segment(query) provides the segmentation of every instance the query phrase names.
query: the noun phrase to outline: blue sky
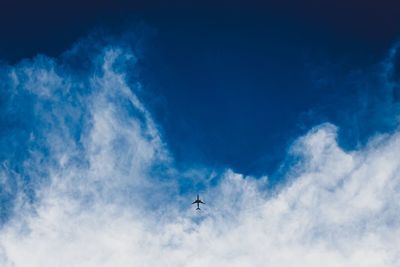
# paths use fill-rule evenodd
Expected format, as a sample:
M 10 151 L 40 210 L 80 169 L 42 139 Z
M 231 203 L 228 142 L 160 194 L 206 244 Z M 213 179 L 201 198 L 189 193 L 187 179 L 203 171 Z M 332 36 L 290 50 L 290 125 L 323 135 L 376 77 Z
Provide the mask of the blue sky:
M 136 71 L 129 73 L 139 79 L 144 89 L 142 97 L 160 125 L 168 144 L 178 163 L 184 166 L 202 164 L 220 168 L 229 167 L 247 174 L 272 174 L 279 166 L 291 141 L 311 127 L 326 121 L 333 122 L 342 128 L 341 140 L 351 148 L 381 128 L 387 130 L 387 125 L 370 125 L 370 120 L 365 120 L 366 112 L 376 116 L 377 111 L 362 111 L 374 104 L 370 101 L 382 93 L 382 86 L 379 82 L 379 65 L 387 56 L 388 51 L 395 43 L 398 37 L 397 18 L 394 3 L 389 1 L 381 6 L 367 2 L 362 5 L 356 2 L 321 5 L 309 2 L 301 4 L 267 4 L 257 9 L 257 3 L 242 6 L 239 2 L 224 12 L 222 6 L 209 7 L 185 6 L 178 8 L 157 6 L 120 2 L 114 4 L 82 5 L 72 2 L 61 9 L 52 9 L 49 3 L 32 7 L 32 12 L 16 7 L 10 7 L 10 11 L 20 15 L 11 17 L 4 11 L 3 37 L 8 41 L 1 44 L 0 53 L 4 61 L 15 62 L 39 53 L 57 57 L 78 40 L 97 30 L 104 34 L 119 36 L 136 49 L 139 60 Z M 366 98 L 369 103 L 362 103 Z
M 0 44 L 1 65 L 0 70 L 0 266 L 133 266 L 222 266 L 321 266 L 321 262 L 335 266 L 398 266 L 400 252 L 395 237 L 399 232 L 399 130 L 399 31 L 394 1 L 375 6 L 373 2 L 321 5 L 306 2 L 302 5 L 247 4 L 233 3 L 227 11 L 216 5 L 212 7 L 184 6 L 180 8 L 145 5 L 123 2 L 79 5 L 73 1 L 68 5 L 56 8 L 44 3 L 21 9 L 16 5 L 2 11 L 0 34 L 5 41 Z M 194 212 L 190 204 L 198 191 L 207 204 L 201 212 Z

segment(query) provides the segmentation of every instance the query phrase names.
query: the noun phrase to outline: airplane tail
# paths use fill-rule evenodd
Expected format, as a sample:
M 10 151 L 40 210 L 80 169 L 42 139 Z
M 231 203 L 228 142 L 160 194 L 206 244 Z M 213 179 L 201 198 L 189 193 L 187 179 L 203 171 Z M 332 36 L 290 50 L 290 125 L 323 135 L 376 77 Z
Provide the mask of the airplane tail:
M 199 208 L 199 207 L 195 209 L 197 210 L 202 210 Z

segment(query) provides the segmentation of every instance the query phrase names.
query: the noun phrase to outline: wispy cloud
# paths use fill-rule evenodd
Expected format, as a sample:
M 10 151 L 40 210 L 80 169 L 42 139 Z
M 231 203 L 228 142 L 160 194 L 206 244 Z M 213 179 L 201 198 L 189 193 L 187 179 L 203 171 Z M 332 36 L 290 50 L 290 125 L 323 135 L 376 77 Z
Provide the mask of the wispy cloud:
M 221 180 L 204 194 L 206 205 L 201 213 L 194 212 L 190 206 L 191 199 L 182 199 L 171 174 L 177 174 L 173 162 L 152 117 L 135 93 L 139 85 L 127 81 L 125 74 L 135 57 L 132 51 L 108 45 L 98 53 L 84 71 L 77 72 L 57 60 L 41 57 L 5 68 L 8 72 L 2 83 L 7 85 L 10 99 L 23 95 L 30 99 L 30 106 L 24 109 L 34 113 L 31 117 L 34 121 L 23 141 L 26 154 L 21 158 L 11 157 L 3 162 L 0 174 L 2 192 L 11 192 L 14 198 L 14 211 L 0 229 L 0 265 L 6 267 L 85 266 L 286 266 L 400 266 L 400 160 L 397 154 L 400 149 L 400 133 L 380 135 L 370 140 L 366 146 L 354 151 L 344 151 L 337 143 L 337 127 L 328 123 L 315 127 L 295 142 L 289 153 L 300 160 L 286 173 L 287 184 L 273 192 L 264 190 L 269 178 L 246 177 L 230 170 L 220 173 Z M 18 109 L 21 103 L 19 99 L 12 107 Z

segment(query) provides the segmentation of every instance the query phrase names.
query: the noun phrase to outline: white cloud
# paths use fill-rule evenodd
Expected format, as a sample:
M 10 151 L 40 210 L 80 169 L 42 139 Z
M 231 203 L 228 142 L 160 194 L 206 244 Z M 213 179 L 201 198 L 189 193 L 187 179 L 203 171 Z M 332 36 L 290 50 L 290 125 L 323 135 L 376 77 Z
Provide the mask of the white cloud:
M 72 91 L 82 83 L 64 75 L 54 64 L 43 66 L 34 61 L 23 67 L 34 70 L 30 73 L 40 73 L 39 78 L 23 80 L 19 77 L 20 69 L 12 71 L 14 84 L 27 89 L 52 104 L 50 111 L 43 111 L 44 102 L 37 101 L 37 112 L 48 125 L 44 134 L 50 153 L 43 165 L 41 151 L 33 150 L 25 165 L 26 171 L 32 175 L 39 175 L 38 167 L 45 168 L 49 179 L 38 191 L 38 200 L 30 207 L 18 206 L 15 214 L 0 231 L 0 265 L 6 267 L 29 267 L 66 266 L 70 267 L 143 266 L 275 266 L 322 266 L 333 267 L 400 266 L 400 157 L 400 136 L 398 132 L 371 140 L 367 146 L 356 151 L 344 151 L 337 143 L 337 128 L 330 124 L 320 125 L 296 141 L 289 153 L 302 159 L 287 175 L 288 183 L 277 192 L 265 192 L 263 188 L 267 182 L 267 178 L 257 179 L 226 170 L 219 184 L 204 194 L 206 204 L 201 213 L 196 213 L 188 203 L 187 209 L 172 197 L 176 197 L 174 184 L 158 178 L 152 167 L 159 164 L 173 168 L 166 149 L 149 113 L 133 92 L 122 73 L 115 70 L 114 65 L 117 60 L 128 60 L 133 57 L 116 48 L 105 51 L 101 60 L 101 71 L 87 77 L 83 84 L 89 88 L 90 94 L 79 94 Z M 81 138 L 74 138 L 72 132 L 81 119 L 83 126 Z M 56 90 L 63 90 L 64 85 L 69 88 L 67 95 L 58 98 Z M 128 114 L 125 109 L 127 102 L 136 115 Z M 163 205 L 160 209 L 148 208 L 149 205 Z M 167 203 L 163 203 L 162 194 L 169 198 Z M 61 99 L 70 99 L 60 104 Z

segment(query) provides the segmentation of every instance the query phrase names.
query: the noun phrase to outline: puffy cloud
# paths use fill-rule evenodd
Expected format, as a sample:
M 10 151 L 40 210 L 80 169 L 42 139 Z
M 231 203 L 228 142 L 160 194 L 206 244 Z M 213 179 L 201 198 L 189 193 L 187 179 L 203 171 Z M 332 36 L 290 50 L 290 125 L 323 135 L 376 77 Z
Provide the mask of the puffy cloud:
M 180 196 L 171 175 L 177 172 L 150 114 L 135 94 L 137 84 L 130 84 L 124 74 L 124 64 L 135 59 L 133 53 L 117 48 L 107 47 L 91 62 L 92 66 L 83 72 L 75 73 L 59 62 L 43 57 L 8 68 L 8 75 L 4 82 L 12 89 L 13 95 L 26 94 L 31 97 L 35 122 L 27 142 L 28 153 L 17 170 L 13 170 L 9 163 L 4 162 L 0 173 L 2 187 L 16 195 L 14 212 L 0 230 L 0 264 L 5 267 L 90 266 L 284 266 L 400 266 L 400 160 L 397 154 L 400 149 L 400 132 L 377 136 L 364 147 L 354 151 L 344 151 L 337 143 L 337 128 L 330 124 L 323 124 L 312 129 L 294 143 L 289 153 L 299 161 L 287 172 L 287 183 L 275 191 L 266 190 L 267 178 L 246 177 L 228 170 L 221 174 L 220 182 L 205 193 L 204 199 L 207 204 L 200 213 L 194 212 L 189 204 L 191 200 Z M 18 190 L 10 190 L 11 177 L 28 177 L 33 181 L 35 196 L 30 202 L 23 185 L 17 185 Z

